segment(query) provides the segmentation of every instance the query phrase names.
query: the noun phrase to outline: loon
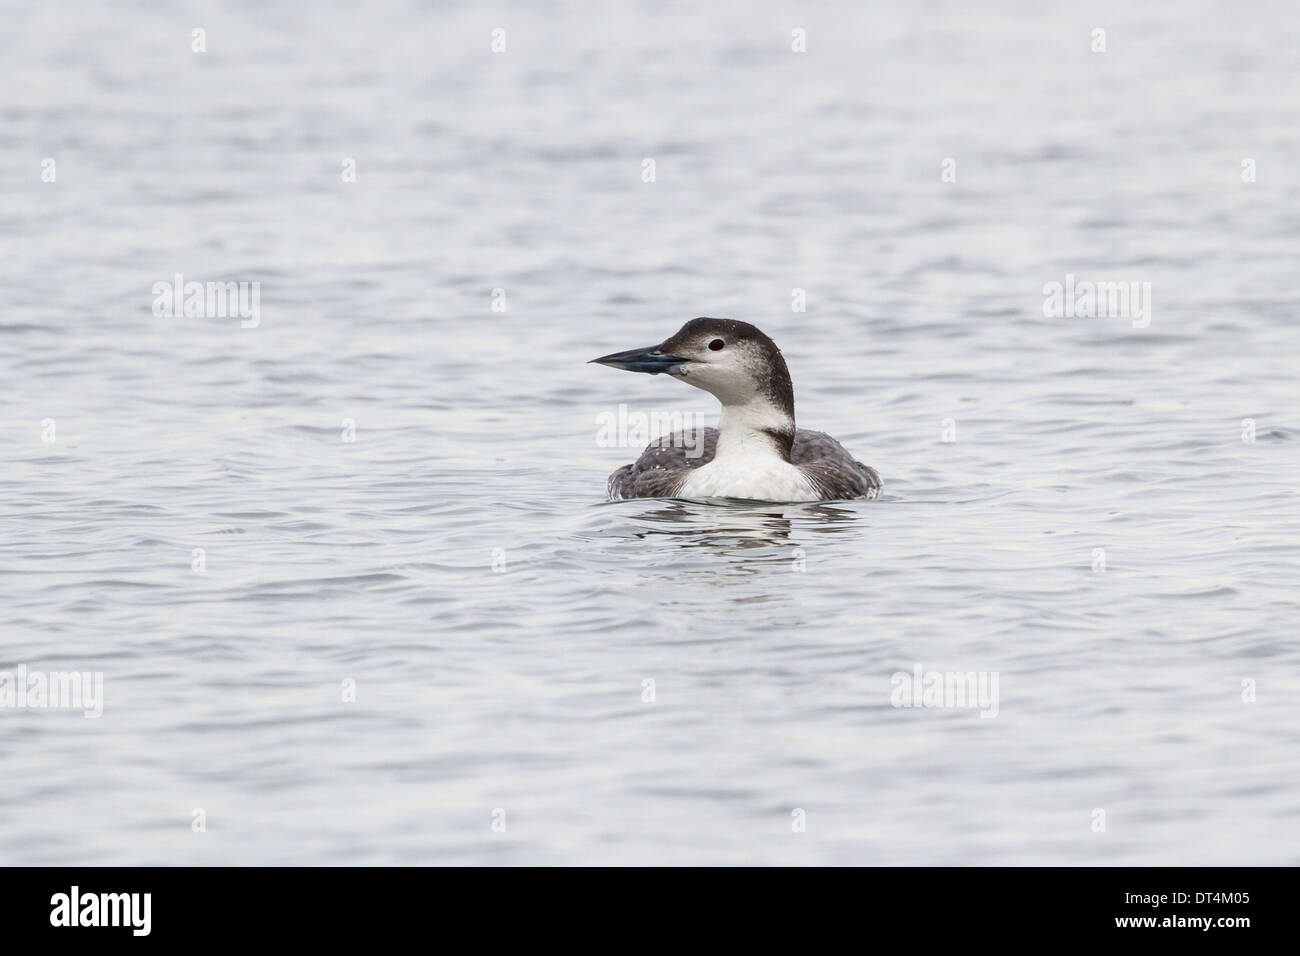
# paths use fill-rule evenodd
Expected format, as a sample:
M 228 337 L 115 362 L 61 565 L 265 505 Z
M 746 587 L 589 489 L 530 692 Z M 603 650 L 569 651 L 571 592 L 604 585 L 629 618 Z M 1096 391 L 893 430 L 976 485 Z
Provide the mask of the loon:
M 754 325 L 730 319 L 700 317 L 688 321 L 676 334 L 656 346 L 614 353 L 590 361 L 615 368 L 652 374 L 666 373 L 714 395 L 723 404 L 718 429 L 679 430 L 650 443 L 636 462 L 621 467 L 609 476 L 607 490 L 610 500 L 637 498 L 736 498 L 773 502 L 795 502 L 877 497 L 882 487 L 877 471 L 855 460 L 837 441 L 823 432 L 795 428 L 792 380 L 777 345 Z

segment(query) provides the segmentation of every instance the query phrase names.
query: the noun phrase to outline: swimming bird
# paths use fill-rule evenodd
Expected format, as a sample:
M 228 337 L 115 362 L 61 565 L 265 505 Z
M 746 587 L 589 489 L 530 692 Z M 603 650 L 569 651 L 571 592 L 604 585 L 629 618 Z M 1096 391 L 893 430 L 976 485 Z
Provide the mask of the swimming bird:
M 609 499 L 677 497 L 686 498 L 725 497 L 777 502 L 875 498 L 882 487 L 877 471 L 855 460 L 835 439 L 821 432 L 795 428 L 792 379 L 778 346 L 754 325 L 730 319 L 699 317 L 688 321 L 676 334 L 656 346 L 613 353 L 591 362 L 630 371 L 670 375 L 713 394 L 723 404 L 718 429 L 678 430 L 649 444 L 636 462 L 621 467 L 608 477 Z

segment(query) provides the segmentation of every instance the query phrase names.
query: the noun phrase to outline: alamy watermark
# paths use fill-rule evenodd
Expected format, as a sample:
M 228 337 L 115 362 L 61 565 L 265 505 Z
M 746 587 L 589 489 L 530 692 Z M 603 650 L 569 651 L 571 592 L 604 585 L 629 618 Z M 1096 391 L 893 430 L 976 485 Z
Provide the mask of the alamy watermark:
M 26 664 L 20 664 L 12 671 L 0 671 L 0 710 L 21 708 L 82 710 L 84 718 L 99 718 L 103 711 L 103 672 L 48 672 L 29 670 Z
M 260 281 L 211 281 L 207 282 L 185 281 L 184 275 L 176 273 L 172 282 L 159 281 L 153 284 L 152 291 L 154 298 L 152 307 L 154 316 L 160 318 L 240 318 L 242 328 L 257 328 L 260 324 Z
M 658 413 L 630 412 L 626 404 L 619 404 L 616 412 L 602 411 L 595 416 L 598 429 L 596 439 L 597 447 L 634 448 L 641 449 L 657 438 L 663 438 L 665 446 L 686 448 L 686 458 L 700 458 L 704 452 L 704 434 L 703 414 L 687 412 Z
M 899 671 L 892 675 L 890 701 L 892 706 L 898 708 L 979 708 L 981 718 L 993 718 L 999 714 L 999 672 L 993 671 L 968 672 L 925 670 L 921 664 L 915 664 L 911 673 Z
M 1151 324 L 1151 282 L 1095 282 L 1087 280 L 1077 281 L 1074 273 L 1067 273 L 1064 283 L 1052 281 L 1041 287 L 1044 296 L 1043 315 L 1047 318 L 1128 318 L 1135 329 L 1145 329 Z
M 56 893 L 50 897 L 51 910 L 49 920 L 52 927 L 129 927 L 135 937 L 148 936 L 151 931 L 151 910 L 152 894 L 139 892 L 105 893 L 82 892 L 79 886 L 74 884 L 68 893 Z

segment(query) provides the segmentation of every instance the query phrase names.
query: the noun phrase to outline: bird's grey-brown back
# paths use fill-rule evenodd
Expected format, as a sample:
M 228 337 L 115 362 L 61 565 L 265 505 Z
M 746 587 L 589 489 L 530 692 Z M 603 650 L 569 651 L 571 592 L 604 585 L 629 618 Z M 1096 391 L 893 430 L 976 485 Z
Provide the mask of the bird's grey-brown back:
M 853 458 L 836 440 L 821 432 L 796 428 L 792 379 L 776 342 L 754 326 L 733 319 L 701 318 L 688 321 L 678 332 L 657 346 L 616 353 L 593 361 L 626 370 L 668 374 L 712 393 L 724 406 L 718 428 L 673 432 L 650 443 L 637 461 L 614 471 L 608 482 L 609 498 L 682 497 L 743 497 L 764 500 L 828 500 L 876 497 L 882 485 L 876 471 Z

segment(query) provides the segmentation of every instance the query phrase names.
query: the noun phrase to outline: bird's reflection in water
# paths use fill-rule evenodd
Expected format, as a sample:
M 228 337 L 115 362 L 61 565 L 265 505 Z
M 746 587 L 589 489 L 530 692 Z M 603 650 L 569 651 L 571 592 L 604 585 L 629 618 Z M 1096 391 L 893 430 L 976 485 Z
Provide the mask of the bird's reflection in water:
M 710 548 L 722 553 L 751 549 L 799 547 L 795 535 L 847 532 L 860 516 L 853 508 L 818 502 L 781 504 L 741 501 L 703 501 L 684 499 L 635 499 L 641 502 L 640 510 L 629 510 L 628 515 L 647 525 L 636 532 L 636 537 L 672 536 L 688 547 Z M 632 501 L 618 503 L 631 506 Z

